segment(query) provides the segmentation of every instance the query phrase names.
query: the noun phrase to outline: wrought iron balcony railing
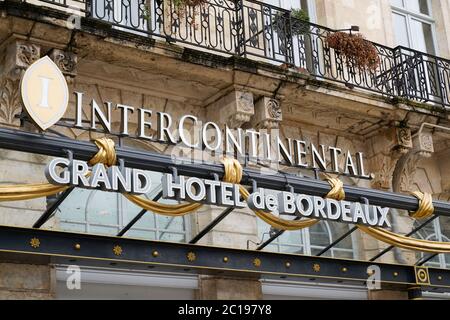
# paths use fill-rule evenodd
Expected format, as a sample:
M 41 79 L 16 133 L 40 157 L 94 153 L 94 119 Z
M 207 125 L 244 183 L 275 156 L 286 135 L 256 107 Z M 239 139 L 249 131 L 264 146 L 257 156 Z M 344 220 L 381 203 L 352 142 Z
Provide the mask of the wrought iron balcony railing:
M 329 46 L 326 38 L 335 31 L 328 28 L 293 18 L 289 11 L 255 0 L 209 0 L 205 4 L 194 7 L 190 6 L 176 7 L 173 1 L 167 0 L 21 0 L 30 3 L 39 3 L 54 7 L 77 8 L 81 15 L 109 23 L 114 28 L 142 36 L 163 38 L 170 42 L 179 42 L 186 46 L 198 48 L 223 54 L 235 55 L 300 69 L 315 77 L 332 81 L 378 93 L 391 98 L 402 98 L 445 108 L 450 106 L 450 61 L 442 58 L 403 47 L 391 48 L 374 43 L 380 62 L 376 69 L 370 69 L 358 66 L 352 58 L 348 58 Z

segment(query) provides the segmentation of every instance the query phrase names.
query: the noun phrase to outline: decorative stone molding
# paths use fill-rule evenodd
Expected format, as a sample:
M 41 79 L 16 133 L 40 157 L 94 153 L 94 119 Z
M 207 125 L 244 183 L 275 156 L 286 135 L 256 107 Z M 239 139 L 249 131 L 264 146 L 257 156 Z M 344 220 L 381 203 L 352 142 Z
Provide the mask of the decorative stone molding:
M 77 56 L 75 53 L 61 50 L 59 49 L 53 49 L 49 55 L 49 56 L 60 69 L 66 76 L 67 80 L 69 80 L 75 77 L 76 76 Z
M 434 147 L 432 134 L 429 132 L 421 132 L 416 136 L 414 137 L 413 142 L 414 146 L 414 150 L 422 156 L 425 157 L 430 157 L 433 152 L 434 154 Z
M 252 118 L 251 123 L 252 127 L 260 129 L 271 129 L 278 128 L 278 124 L 282 121 L 282 114 L 280 102 L 278 100 L 267 97 L 263 97 L 256 102 L 255 107 L 255 114 Z
M 397 139 L 395 148 L 401 153 L 405 153 L 410 149 L 413 147 L 412 142 L 411 131 L 409 128 L 401 127 L 402 128 L 396 127 L 395 130 L 396 135 Z
M 391 184 L 393 173 L 398 157 L 391 157 L 388 155 L 382 153 L 370 158 L 368 162 L 371 172 L 375 172 L 375 178 L 371 182 L 372 187 L 376 189 L 382 189 L 387 190 L 391 189 Z
M 20 126 L 20 120 L 15 116 L 20 114 L 22 110 L 22 106 L 20 98 L 19 88 L 20 80 L 13 79 L 8 77 L 4 77 L 0 82 L 0 123 L 16 126 Z
M 236 128 L 241 127 L 243 123 L 249 122 L 255 111 L 253 100 L 253 93 L 248 92 L 233 90 L 216 101 L 207 107 L 207 118 L 216 122 L 226 124 L 231 128 Z
M 36 61 L 40 58 L 40 47 L 34 44 L 22 42 L 17 42 L 16 45 L 16 62 L 19 67 L 27 68 L 25 67 L 27 67 Z
M 9 44 L 6 52 L 5 67 L 4 71 L 3 76 L 8 76 L 14 78 L 20 78 L 25 69 L 40 58 L 40 48 L 38 45 L 20 40 L 17 40 Z
M 20 120 L 16 116 L 22 113 L 22 104 L 20 96 L 20 79 L 25 71 L 29 66 L 40 58 L 40 48 L 38 45 L 22 40 L 14 40 L 8 44 L 5 50 L 5 58 L 3 71 L 0 78 L 0 124 L 5 124 L 9 126 L 20 126 Z
M 391 189 L 392 185 L 392 178 L 395 167 L 398 160 L 401 156 L 408 153 L 413 147 L 410 129 L 405 127 L 391 127 L 372 139 L 372 154 L 368 154 L 368 161 L 371 172 L 375 172 L 375 178 L 372 182 L 372 187 L 387 190 Z

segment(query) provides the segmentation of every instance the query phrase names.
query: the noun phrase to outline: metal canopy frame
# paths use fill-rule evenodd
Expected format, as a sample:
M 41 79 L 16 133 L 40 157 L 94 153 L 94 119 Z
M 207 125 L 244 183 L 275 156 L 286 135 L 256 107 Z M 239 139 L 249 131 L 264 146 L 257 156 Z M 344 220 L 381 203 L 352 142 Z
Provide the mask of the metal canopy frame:
M 190 244 L 143 240 L 86 234 L 80 234 L 48 230 L 0 226 L 0 255 L 18 260 L 33 257 L 48 258 L 43 263 L 70 265 L 75 263 L 80 265 L 113 268 L 151 269 L 155 271 L 166 271 L 224 276 L 296 280 L 317 283 L 317 281 L 344 284 L 365 284 L 368 278 L 368 272 L 375 266 L 380 268 L 380 284 L 385 288 L 389 287 L 406 289 L 420 285 L 425 290 L 435 292 L 450 292 L 450 270 L 444 269 L 422 267 L 330 258 L 226 248 Z M 426 271 L 430 282 L 422 283 L 418 282 L 417 273 L 418 268 Z

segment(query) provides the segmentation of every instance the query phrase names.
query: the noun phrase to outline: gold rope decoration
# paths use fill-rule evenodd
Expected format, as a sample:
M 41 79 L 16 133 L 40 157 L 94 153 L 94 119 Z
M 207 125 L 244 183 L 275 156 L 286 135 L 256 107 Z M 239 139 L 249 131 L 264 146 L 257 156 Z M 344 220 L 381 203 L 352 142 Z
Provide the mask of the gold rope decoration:
M 182 216 L 192 212 L 200 208 L 204 204 L 198 203 L 194 203 L 174 204 L 176 205 L 170 204 L 165 204 L 161 203 L 151 200 L 143 198 L 139 196 L 126 193 L 122 194 L 130 201 L 142 208 L 155 213 L 168 216 Z
M 254 210 L 255 214 L 261 219 L 273 227 L 279 230 L 299 230 L 304 228 L 309 227 L 317 223 L 318 221 L 314 219 L 307 219 L 299 221 L 295 221 L 282 219 L 270 213 L 260 210 Z M 224 174 L 223 181 L 235 184 L 240 184 L 242 177 L 243 172 L 241 164 L 236 159 L 230 158 L 225 158 L 221 160 L 221 161 L 224 166 Z M 240 185 L 240 193 L 246 201 L 250 195 L 247 189 Z
M 108 138 L 99 138 L 94 141 L 99 150 L 89 161 L 88 163 L 92 166 L 99 163 L 103 163 L 106 166 L 113 166 L 116 162 L 117 156 L 116 158 L 115 144 L 113 140 Z
M 397 247 L 400 247 L 406 249 L 419 251 L 433 253 L 450 253 L 450 242 L 441 242 L 424 240 L 408 237 L 401 235 L 376 227 L 369 227 L 358 225 L 358 228 L 362 231 L 381 241 Z
M 419 199 L 419 207 L 415 212 L 411 212 L 409 213 L 410 217 L 417 219 L 425 219 L 432 216 L 434 212 L 434 208 L 431 194 L 427 193 L 423 193 L 419 191 L 417 191 L 410 193 L 414 196 L 418 199 Z
M 60 186 L 47 183 L 41 183 L 37 184 L 7 185 L 0 185 L 0 201 L 10 201 L 27 200 L 55 194 L 62 192 L 69 188 L 71 186 Z M 116 156 L 114 141 L 108 138 L 101 138 L 94 141 L 99 149 L 97 153 L 93 156 L 89 162 L 89 164 L 94 165 L 98 163 L 104 163 L 107 167 L 116 163 Z
M 357 227 L 362 231 L 381 241 L 397 247 L 400 247 L 406 249 L 432 253 L 450 253 L 450 242 L 441 242 L 424 240 L 408 237 L 390 232 L 390 231 L 375 227 L 359 226 Z M 434 208 L 431 195 L 427 193 L 423 193 L 419 191 L 410 193 L 419 200 L 419 206 L 417 210 L 413 212 L 410 212 L 410 217 L 417 219 L 424 219 L 432 216 L 434 212 Z
M 4 185 L 0 186 L 0 202 L 5 201 L 12 201 L 27 200 L 46 196 L 55 194 L 64 191 L 70 187 L 68 186 L 60 186 L 47 183 L 41 183 L 39 184 L 10 185 Z
M 333 178 L 329 177 L 325 180 L 331 185 L 331 190 L 329 191 L 325 197 L 339 201 L 344 200 L 345 198 L 345 192 L 343 186 L 344 186 L 342 181 L 338 178 Z

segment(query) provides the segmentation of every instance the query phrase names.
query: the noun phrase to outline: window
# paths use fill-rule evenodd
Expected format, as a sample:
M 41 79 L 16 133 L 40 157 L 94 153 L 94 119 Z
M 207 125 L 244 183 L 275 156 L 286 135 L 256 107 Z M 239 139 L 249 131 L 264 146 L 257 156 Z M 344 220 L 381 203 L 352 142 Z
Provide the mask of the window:
M 432 19 L 431 4 L 429 0 L 391 0 L 393 15 L 393 19 L 394 31 L 397 44 L 406 47 L 431 54 L 436 54 L 436 49 L 434 43 L 434 20 Z
M 450 242 L 450 217 L 445 217 L 443 216 L 436 219 L 431 223 L 426 226 L 418 232 L 416 238 L 418 238 L 433 241 L 446 242 Z M 450 268 L 450 254 L 439 254 L 427 262 L 425 265 L 426 266 L 441 268 Z M 430 256 L 430 253 L 417 253 L 417 259 L 422 259 Z M 415 221 L 414 227 L 418 227 L 422 222 Z
M 60 221 L 60 227 L 62 230 L 87 233 L 115 235 L 135 217 L 142 209 L 129 201 L 125 197 L 119 193 L 96 190 L 89 190 L 76 188 L 63 202 L 59 207 L 57 215 Z M 171 217 L 160 215 L 156 215 L 150 212 L 146 212 L 144 216 L 126 233 L 127 237 L 159 240 L 175 242 L 186 242 L 189 236 L 188 231 L 188 217 Z M 161 189 L 161 184 L 156 182 L 161 181 L 162 174 L 158 172 L 152 172 L 152 181 L 154 184 L 154 188 L 146 197 L 152 200 Z M 168 203 L 176 203 L 172 200 L 166 200 L 160 199 L 159 202 Z
M 297 231 L 286 231 L 263 250 L 278 252 L 302 254 L 309 255 L 316 255 L 326 247 L 349 230 L 352 226 L 347 224 L 328 221 L 324 220 L 309 228 Z M 323 256 L 351 259 L 355 258 L 353 247 L 353 237 L 350 235 L 327 251 Z M 269 236 L 269 230 L 267 225 L 258 220 L 259 237 L 263 242 L 267 240 Z

